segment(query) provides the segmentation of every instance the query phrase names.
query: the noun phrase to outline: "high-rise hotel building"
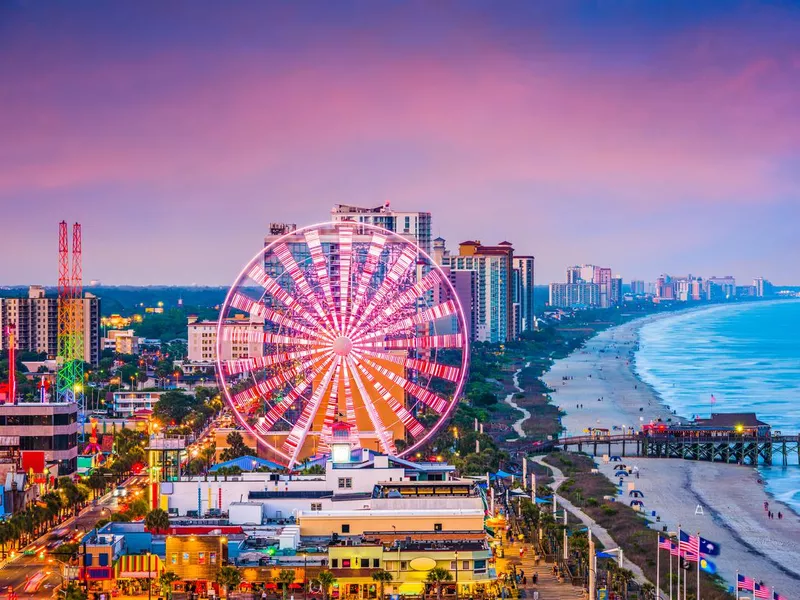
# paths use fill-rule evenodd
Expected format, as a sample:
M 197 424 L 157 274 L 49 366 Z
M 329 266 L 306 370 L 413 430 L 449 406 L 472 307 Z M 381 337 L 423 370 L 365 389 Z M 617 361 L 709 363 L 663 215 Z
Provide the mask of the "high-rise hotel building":
M 0 298 L 0 350 L 8 348 L 8 327 L 13 325 L 15 329 L 16 350 L 44 353 L 51 359 L 56 358 L 58 351 L 58 298 L 54 296 L 47 296 L 43 286 L 30 286 L 27 297 L 18 297 Z M 82 303 L 82 310 L 79 314 L 79 327 L 83 328 L 84 361 L 94 365 L 98 364 L 101 352 L 100 323 L 100 299 L 89 293 L 85 293 Z

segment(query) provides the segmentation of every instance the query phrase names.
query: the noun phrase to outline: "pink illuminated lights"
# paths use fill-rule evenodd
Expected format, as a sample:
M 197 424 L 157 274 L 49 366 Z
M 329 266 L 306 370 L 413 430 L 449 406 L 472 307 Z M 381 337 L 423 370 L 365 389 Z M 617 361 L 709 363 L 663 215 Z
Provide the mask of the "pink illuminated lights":
M 424 444 L 449 418 L 462 391 L 467 371 L 468 347 L 463 310 L 447 277 L 418 246 L 392 232 L 369 225 L 343 222 L 314 225 L 284 235 L 257 254 L 238 276 L 221 307 L 217 333 L 217 369 L 223 392 L 239 423 L 279 460 L 291 468 L 305 458 L 327 452 L 332 442 L 332 425 L 336 420 L 346 421 L 355 446 L 376 447 L 387 454 L 408 455 Z M 266 355 L 222 360 L 223 344 L 263 349 Z M 399 430 L 405 432 L 403 450 L 399 453 L 394 438 Z M 447 394 L 428 389 L 434 380 L 443 381 Z M 448 352 L 448 365 L 438 362 L 440 350 Z M 419 262 L 429 266 L 418 275 Z

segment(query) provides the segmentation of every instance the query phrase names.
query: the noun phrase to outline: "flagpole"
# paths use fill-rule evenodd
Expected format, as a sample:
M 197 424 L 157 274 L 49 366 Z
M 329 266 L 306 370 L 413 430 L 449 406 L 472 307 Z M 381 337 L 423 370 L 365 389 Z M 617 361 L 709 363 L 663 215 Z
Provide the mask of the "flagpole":
M 672 542 L 670 537 L 669 568 L 669 600 L 672 600 L 672 596 L 673 584 L 672 579 L 673 575 L 672 564 L 672 559 L 671 546 Z
M 697 600 L 701 600 L 701 596 L 700 591 L 701 591 L 700 584 L 700 545 L 699 547 L 700 539 L 700 534 L 698 531 L 697 536 L 698 547 L 697 562 L 697 574 L 696 578 L 697 590 Z
M 660 547 L 661 539 L 660 534 L 657 537 L 657 556 L 656 579 L 656 599 L 660 600 L 661 596 L 660 585 Z
M 736 600 L 739 600 L 739 572 L 737 569 L 736 574 Z
M 683 599 L 686 600 L 687 596 L 687 585 L 688 573 L 684 575 L 683 582 Z
M 679 524 L 678 539 L 678 560 L 677 573 L 678 577 L 677 582 L 677 600 L 681 600 L 681 582 L 682 562 L 682 555 L 680 543 L 681 535 L 681 528 Z

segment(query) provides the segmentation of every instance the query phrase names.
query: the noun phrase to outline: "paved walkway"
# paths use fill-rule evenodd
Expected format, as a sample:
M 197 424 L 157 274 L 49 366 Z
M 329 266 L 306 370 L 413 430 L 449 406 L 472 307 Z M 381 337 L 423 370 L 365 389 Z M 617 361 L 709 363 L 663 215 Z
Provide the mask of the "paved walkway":
M 533 460 L 549 469 L 552 473 L 554 480 L 549 486 L 553 491 L 559 505 L 566 507 L 569 512 L 580 519 L 586 526 L 590 528 L 593 536 L 599 540 L 603 545 L 607 549 L 618 547 L 618 545 L 613 539 L 610 534 L 588 515 L 574 505 L 568 500 L 556 493 L 561 484 L 567 479 L 559 469 L 553 466 L 543 462 L 543 456 L 537 456 Z M 631 570 L 634 574 L 636 579 L 640 584 L 649 582 L 642 571 L 641 568 L 629 561 L 624 560 L 623 555 L 623 566 Z
M 513 423 L 512 427 L 518 435 L 518 439 L 525 438 L 526 434 L 522 426 L 523 424 L 531 415 L 530 411 L 518 405 L 514 400 L 515 393 L 513 391 L 504 398 L 505 403 L 522 413 L 522 417 Z M 519 386 L 519 376 L 522 370 L 522 368 L 516 370 L 513 376 L 513 385 L 518 392 L 524 392 L 523 388 Z M 526 362 L 524 369 L 530 366 L 530 362 Z

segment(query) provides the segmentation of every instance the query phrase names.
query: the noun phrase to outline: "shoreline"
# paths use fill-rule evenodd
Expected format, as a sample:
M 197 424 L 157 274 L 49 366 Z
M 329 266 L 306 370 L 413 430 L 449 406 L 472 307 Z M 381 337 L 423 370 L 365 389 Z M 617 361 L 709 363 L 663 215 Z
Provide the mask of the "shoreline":
M 795 566 L 800 563 L 800 549 L 794 541 L 800 537 L 800 515 L 767 491 L 756 468 L 745 471 L 738 465 L 683 460 L 628 457 L 626 463 L 639 465 L 641 480 L 630 480 L 645 493 L 647 514 L 655 510 L 661 522 L 651 518 L 651 527 L 675 532 L 679 523 L 692 532 L 701 531 L 703 536 L 720 544 L 724 548 L 720 557 L 710 557 L 717 565 L 719 575 L 729 583 L 735 581 L 737 569 L 774 587 L 778 593 L 800 598 L 800 577 Z M 683 420 L 681 416 L 674 413 L 653 388 L 639 378 L 636 372 L 635 351 L 639 343 L 639 330 L 649 323 L 683 315 L 694 310 L 712 310 L 717 307 L 710 306 L 643 317 L 600 332 L 567 357 L 557 360 L 541 379 L 553 391 L 550 401 L 562 411 L 562 423 L 567 435 L 575 435 L 590 427 L 607 428 L 613 434 L 629 428 L 637 430 L 641 424 L 657 418 Z M 782 512 L 785 518 L 769 520 L 763 508 L 763 502 L 769 502 L 771 512 Z M 601 465 L 599 470 L 613 481 L 613 465 Z M 704 507 L 704 515 L 696 515 L 697 504 Z

